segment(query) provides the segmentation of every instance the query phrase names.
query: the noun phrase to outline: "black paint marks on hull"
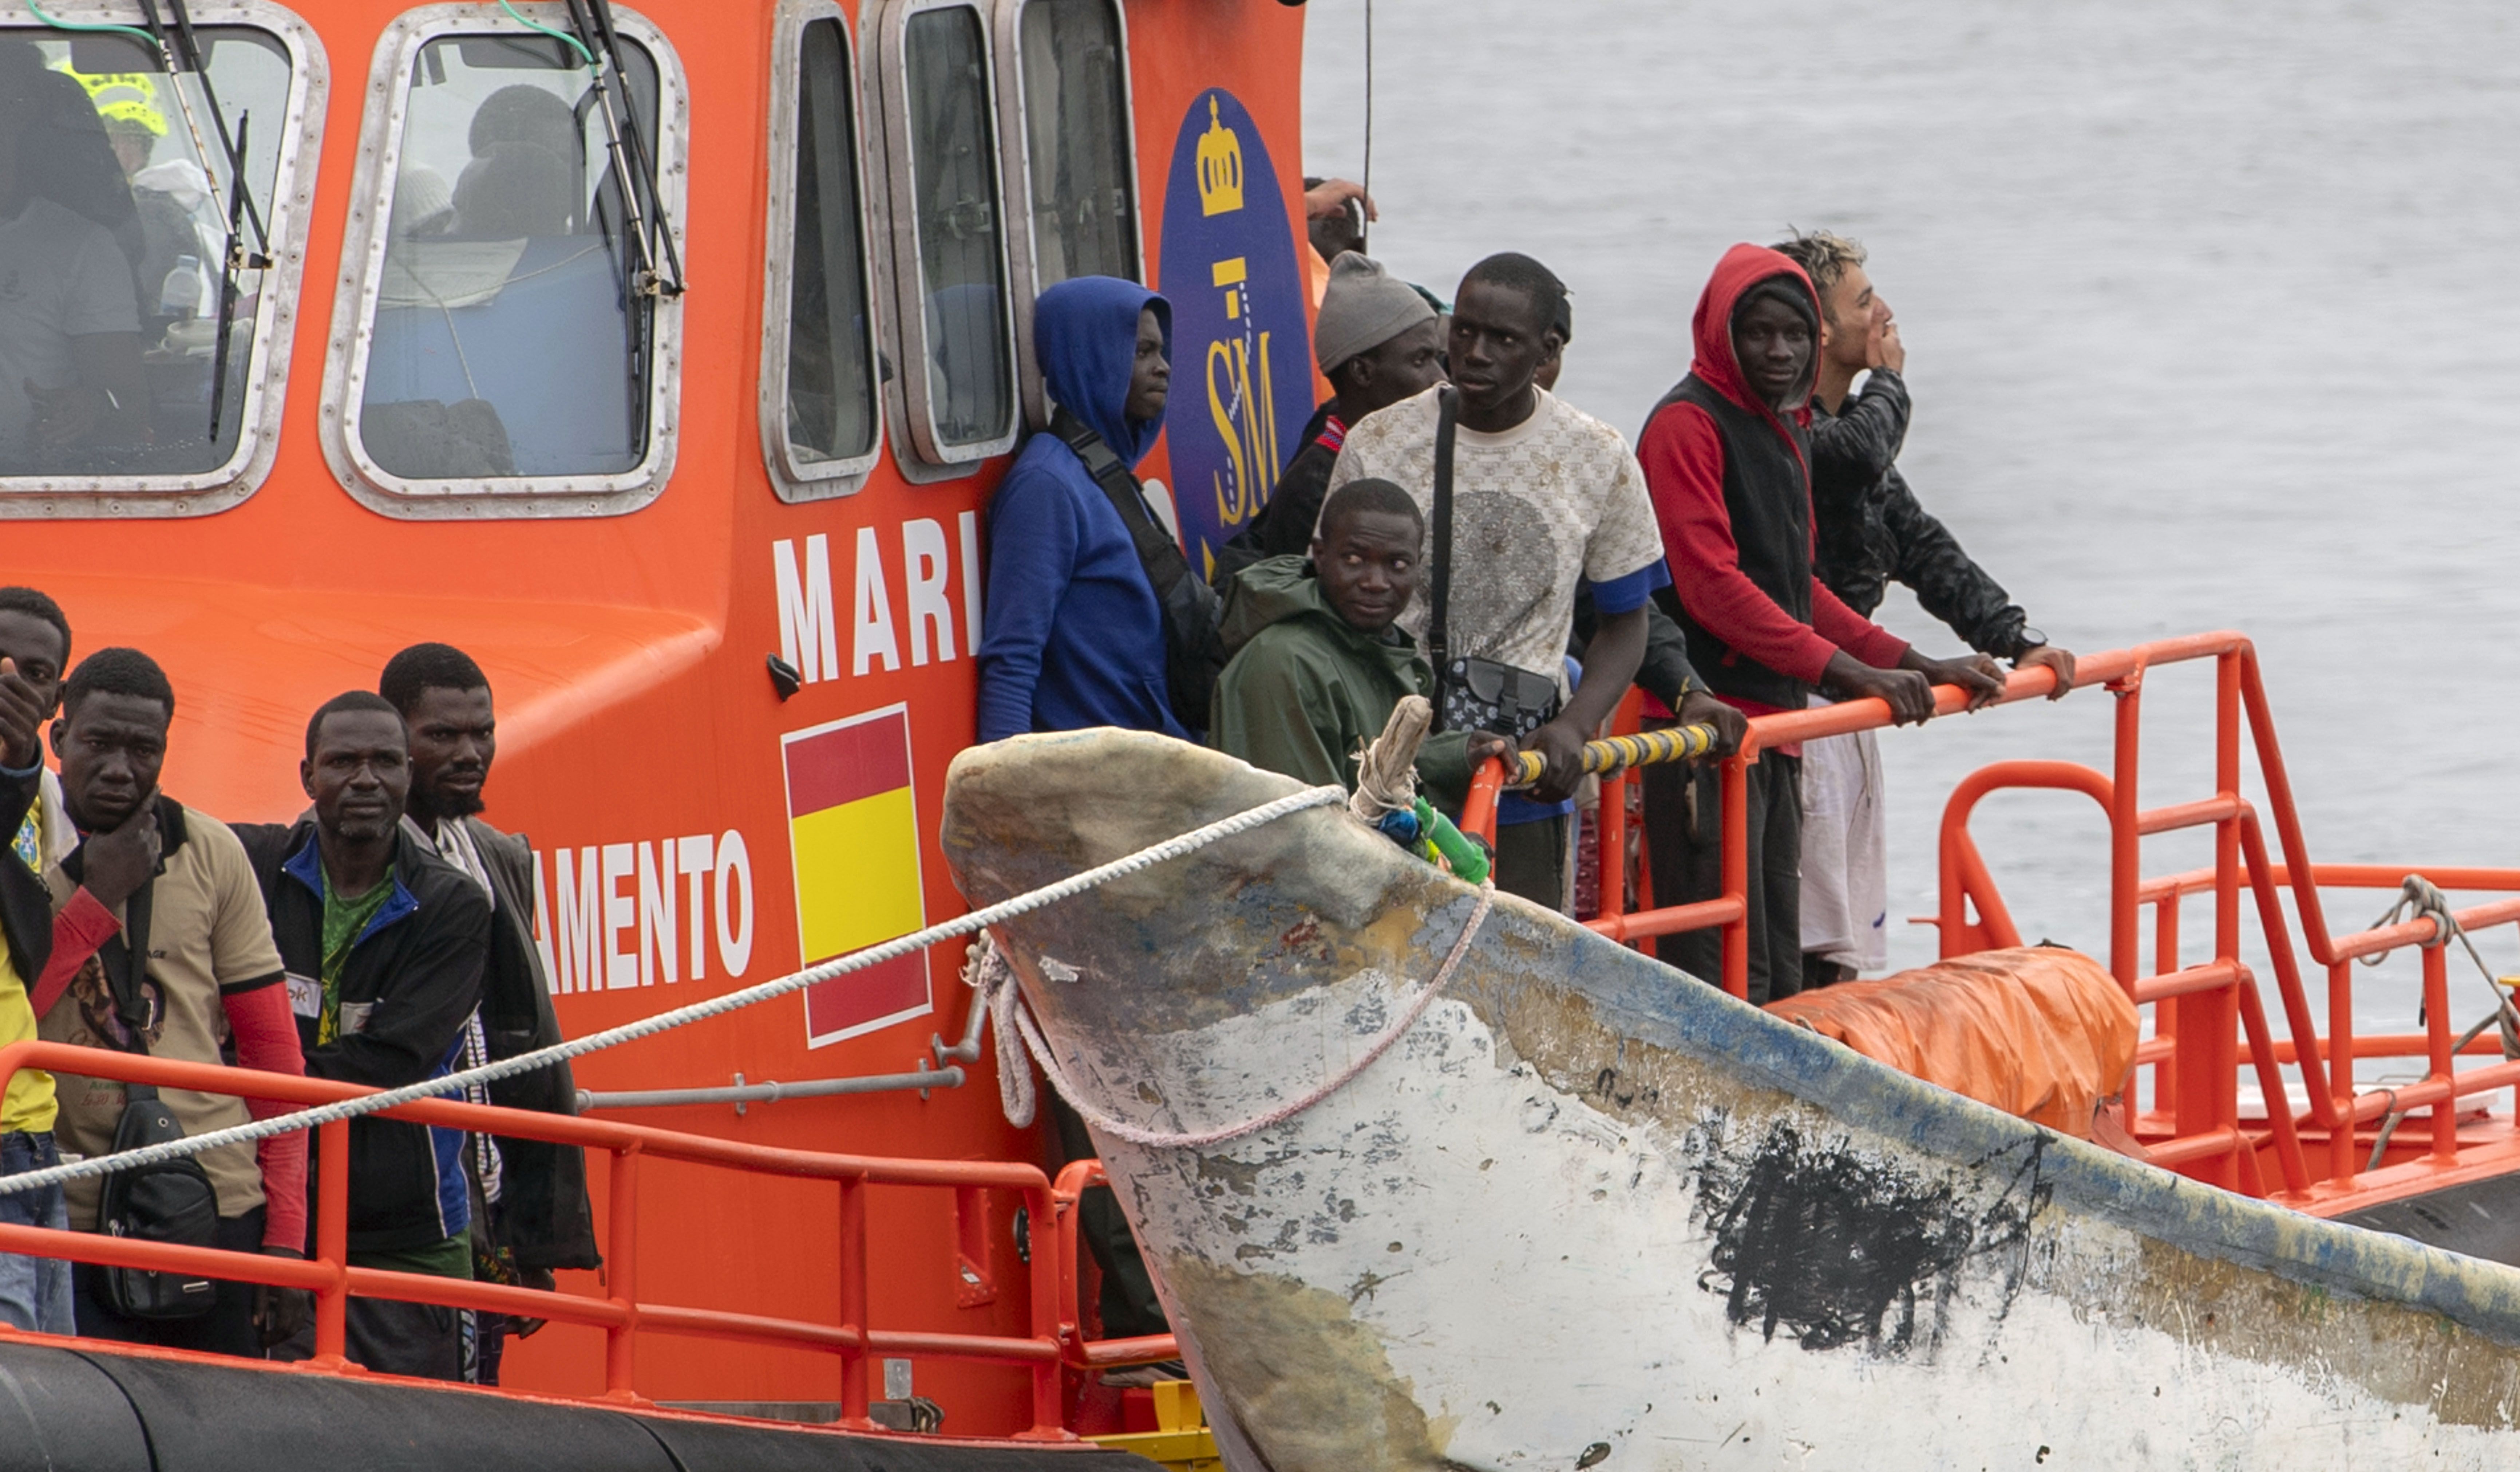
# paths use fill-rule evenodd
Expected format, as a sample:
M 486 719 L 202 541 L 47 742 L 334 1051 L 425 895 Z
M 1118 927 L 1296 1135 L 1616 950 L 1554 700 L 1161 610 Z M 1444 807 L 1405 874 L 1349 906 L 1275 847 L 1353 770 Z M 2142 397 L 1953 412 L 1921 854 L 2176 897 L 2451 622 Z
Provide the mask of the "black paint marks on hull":
M 1957 1293 L 1958 1268 L 1972 1258 L 1995 1258 L 2002 1311 L 2007 1310 L 2026 1269 L 2030 1222 L 2048 1202 L 2049 1190 L 2039 1170 L 2042 1138 L 2031 1137 L 1992 1202 L 1974 1182 L 1956 1177 L 1928 1180 L 1857 1154 L 1845 1138 L 1806 1143 L 1792 1123 L 1774 1124 L 1753 1151 L 1724 1150 L 1718 1121 L 1699 1136 L 1708 1145 L 1698 1176 L 1698 1211 L 1717 1240 L 1700 1286 L 1725 1296 L 1730 1320 L 1773 1340 L 1781 1329 L 1811 1352 L 1863 1343 L 1880 1353 L 1905 1354 L 1922 1340 L 1929 1348 L 1941 1339 L 1940 1315 Z M 1929 1301 L 1934 1315 L 1919 1329 L 1919 1301 Z

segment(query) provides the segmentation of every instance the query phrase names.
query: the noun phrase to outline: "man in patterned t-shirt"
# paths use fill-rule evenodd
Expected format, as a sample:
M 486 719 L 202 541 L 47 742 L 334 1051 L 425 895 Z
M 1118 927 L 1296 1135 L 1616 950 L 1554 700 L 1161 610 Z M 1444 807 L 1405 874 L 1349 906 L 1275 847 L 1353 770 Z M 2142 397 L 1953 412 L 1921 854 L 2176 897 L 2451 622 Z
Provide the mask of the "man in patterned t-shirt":
M 1668 578 L 1652 506 L 1637 462 L 1619 433 L 1537 387 L 1533 376 L 1553 349 L 1565 288 L 1544 265 L 1509 252 L 1481 260 L 1461 282 L 1449 333 L 1450 366 L 1459 393 L 1448 628 L 1451 657 L 1484 659 L 1543 675 L 1559 689 L 1560 709 L 1523 743 L 1547 758 L 1548 771 L 1527 798 L 1509 794 L 1499 806 L 1498 887 L 1562 910 L 1570 909 L 1568 838 L 1582 745 L 1610 713 L 1638 670 L 1645 643 L 1645 602 Z M 1328 488 L 1371 476 L 1399 483 L 1431 517 L 1438 391 L 1431 389 L 1368 416 L 1349 430 Z M 1600 618 L 1574 681 L 1568 681 L 1563 653 L 1579 584 L 1588 580 Z M 1430 566 L 1400 623 L 1423 641 L 1428 616 L 1427 587 L 1438 571 Z

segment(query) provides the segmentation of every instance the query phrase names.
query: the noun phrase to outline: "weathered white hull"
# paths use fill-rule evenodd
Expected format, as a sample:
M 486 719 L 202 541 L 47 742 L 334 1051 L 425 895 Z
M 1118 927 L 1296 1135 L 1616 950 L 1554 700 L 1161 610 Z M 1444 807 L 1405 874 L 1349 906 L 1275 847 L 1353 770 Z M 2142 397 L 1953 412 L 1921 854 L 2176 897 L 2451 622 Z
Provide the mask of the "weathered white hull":
M 2046 1131 L 1883 1068 L 1530 906 L 1501 896 L 1459 977 L 1404 1040 L 1345 1089 L 1284 1125 L 1204 1151 L 1099 1143 L 1205 1388 L 1234 1472 L 1360 1472 L 1400 1468 L 2520 1467 L 2520 1272 L 2233 1197 Z M 1052 1043 L 1080 1088 L 1112 1113 L 1155 1128 L 1193 1131 L 1251 1117 L 1330 1078 L 1422 986 L 1471 911 L 1472 895 L 1336 814 L 1315 810 L 1014 922 L 1004 937 Z M 1008 742 L 958 759 L 947 795 L 946 847 L 975 903 L 997 899 L 1292 790 L 1284 779 L 1160 738 L 1102 732 Z

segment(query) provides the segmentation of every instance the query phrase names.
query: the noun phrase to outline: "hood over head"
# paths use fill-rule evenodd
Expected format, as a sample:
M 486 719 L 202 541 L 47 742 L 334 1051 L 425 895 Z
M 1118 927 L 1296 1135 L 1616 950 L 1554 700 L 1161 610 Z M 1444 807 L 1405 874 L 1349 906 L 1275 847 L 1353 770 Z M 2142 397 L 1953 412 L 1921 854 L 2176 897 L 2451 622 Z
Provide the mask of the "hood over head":
M 1761 284 L 1776 281 L 1793 295 L 1789 299 L 1802 306 L 1815 331 L 1812 364 L 1787 407 L 1795 407 L 1809 395 L 1819 365 L 1818 332 L 1820 320 L 1820 299 L 1806 273 L 1791 258 L 1776 251 L 1748 244 L 1735 244 L 1723 256 L 1699 298 L 1692 320 L 1694 357 L 1690 372 L 1734 403 L 1755 413 L 1773 410 L 1750 387 L 1741 371 L 1734 350 L 1732 329 L 1736 316 Z
M 1150 306 L 1155 312 L 1168 361 L 1172 354 L 1172 319 L 1168 300 L 1142 285 L 1113 277 L 1086 276 L 1063 281 L 1041 294 L 1034 306 L 1033 331 L 1036 357 L 1048 396 L 1093 430 L 1127 463 L 1135 467 L 1148 452 L 1162 429 L 1161 420 L 1131 423 L 1125 418 L 1140 314 Z
M 1267 626 L 1288 619 L 1317 616 L 1343 630 L 1348 627 L 1323 594 L 1310 559 L 1298 553 L 1261 559 L 1238 573 L 1226 587 L 1219 637 L 1229 653 L 1237 651 Z

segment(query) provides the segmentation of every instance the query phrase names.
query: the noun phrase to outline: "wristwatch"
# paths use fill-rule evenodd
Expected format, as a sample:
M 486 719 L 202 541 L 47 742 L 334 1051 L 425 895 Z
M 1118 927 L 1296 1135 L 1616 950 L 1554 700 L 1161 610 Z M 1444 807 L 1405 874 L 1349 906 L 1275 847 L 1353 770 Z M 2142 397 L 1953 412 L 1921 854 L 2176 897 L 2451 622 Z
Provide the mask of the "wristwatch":
M 2017 637 L 2016 651 L 2013 657 L 2016 663 L 2031 651 L 2047 646 L 2048 639 L 2041 629 L 2024 624 Z

